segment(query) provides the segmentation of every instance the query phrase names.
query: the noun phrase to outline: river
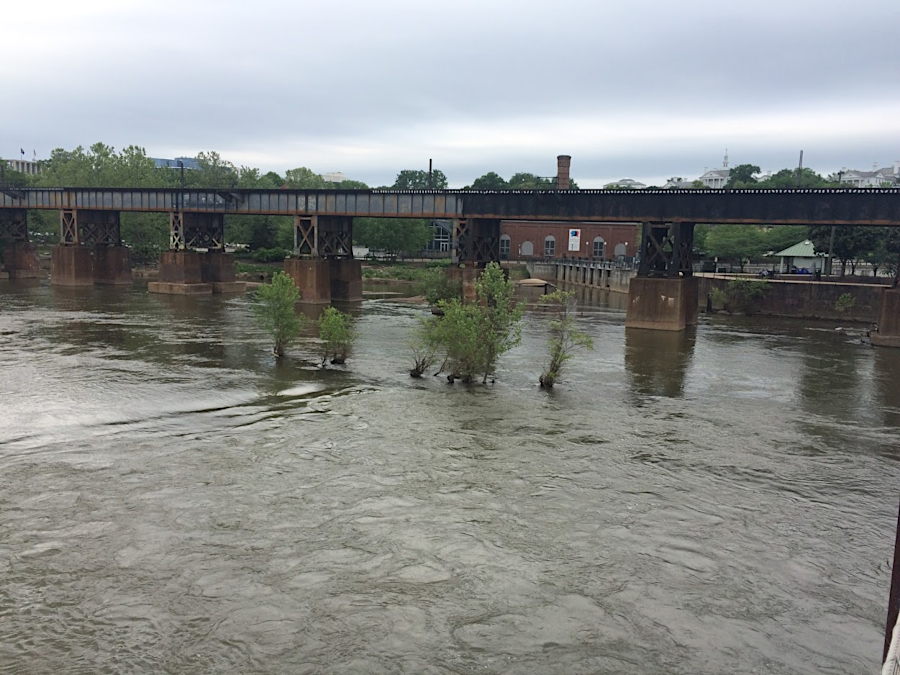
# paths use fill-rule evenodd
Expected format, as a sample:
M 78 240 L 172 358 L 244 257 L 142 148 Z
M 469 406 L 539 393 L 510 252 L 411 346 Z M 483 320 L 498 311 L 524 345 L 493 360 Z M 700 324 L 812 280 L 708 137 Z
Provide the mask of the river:
M 578 322 L 595 340 L 597 349 L 578 358 L 552 394 L 536 387 L 545 353 L 545 318 L 527 313 L 522 344 L 503 358 L 496 384 L 467 387 L 438 378 L 410 379 L 407 338 L 424 308 L 368 299 L 356 313 L 358 343 L 345 367 L 318 368 L 311 339 L 304 339 L 278 364 L 252 317 L 250 296 L 198 298 L 148 295 L 145 287 L 70 289 L 21 282 L 0 287 L 0 673 L 685 673 L 872 673 L 879 668 L 898 500 L 900 401 L 900 350 L 867 348 L 835 323 L 713 316 L 685 335 L 624 330 L 624 296 L 581 289 Z

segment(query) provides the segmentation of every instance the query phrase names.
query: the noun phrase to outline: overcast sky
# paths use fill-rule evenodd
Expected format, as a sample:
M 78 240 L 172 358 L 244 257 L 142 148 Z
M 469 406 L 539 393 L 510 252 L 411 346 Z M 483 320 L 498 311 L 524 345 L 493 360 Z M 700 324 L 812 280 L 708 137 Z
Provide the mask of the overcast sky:
M 374 186 L 392 183 L 401 168 L 428 168 L 428 159 L 447 174 L 451 187 L 461 187 L 487 172 L 555 175 L 557 154 L 572 155 L 572 176 L 585 188 L 627 177 L 657 185 L 673 175 L 693 179 L 706 169 L 720 167 L 727 147 L 731 166 L 747 162 L 772 171 L 795 166 L 803 149 L 804 165 L 826 174 L 844 167 L 866 169 L 900 160 L 900 1 L 872 0 L 862 5 L 840 0 L 610 2 L 606 0 L 468 0 L 216 1 L 32 0 L 3 4 L 3 55 L 0 59 L 0 157 L 47 157 L 54 147 L 72 148 L 100 141 L 119 148 L 135 143 L 155 157 L 191 156 L 214 149 L 231 162 L 280 172 L 304 165 L 320 173 L 336 171 Z

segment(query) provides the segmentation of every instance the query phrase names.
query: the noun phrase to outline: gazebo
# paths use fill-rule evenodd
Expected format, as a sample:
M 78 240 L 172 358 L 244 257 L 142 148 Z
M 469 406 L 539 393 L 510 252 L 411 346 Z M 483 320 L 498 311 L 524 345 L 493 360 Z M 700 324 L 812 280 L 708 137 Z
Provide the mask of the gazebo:
M 768 255 L 780 257 L 780 266 L 779 270 L 781 274 L 794 272 L 805 269 L 810 273 L 818 271 L 823 271 L 824 265 L 824 259 L 822 255 L 815 252 L 815 247 L 812 241 L 807 239 L 776 253 Z

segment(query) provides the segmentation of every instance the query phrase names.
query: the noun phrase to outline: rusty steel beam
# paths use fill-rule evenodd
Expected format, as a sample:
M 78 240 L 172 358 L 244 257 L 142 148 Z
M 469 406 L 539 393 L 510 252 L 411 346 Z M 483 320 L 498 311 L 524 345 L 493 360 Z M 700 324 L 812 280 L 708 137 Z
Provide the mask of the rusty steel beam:
M 266 190 L 242 190 L 138 188 L 25 188 L 0 194 L 0 209 L 35 209 L 156 212 L 217 213 L 240 215 L 266 215 L 413 218 L 458 218 L 574 221 L 698 223 L 715 224 L 832 225 L 900 226 L 900 188 L 876 189 L 721 190 L 638 190 L 520 191 Z

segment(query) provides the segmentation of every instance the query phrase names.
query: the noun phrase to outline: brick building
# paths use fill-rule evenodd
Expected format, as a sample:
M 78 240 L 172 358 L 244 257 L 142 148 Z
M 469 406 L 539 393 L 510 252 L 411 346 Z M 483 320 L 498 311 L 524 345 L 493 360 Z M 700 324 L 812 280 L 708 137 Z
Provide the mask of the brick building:
M 622 257 L 634 257 L 639 246 L 640 231 L 638 224 L 620 223 L 532 221 L 505 221 L 501 221 L 500 258 L 513 260 L 574 258 L 598 260 L 612 260 Z M 570 230 L 579 230 L 579 251 L 569 251 Z

